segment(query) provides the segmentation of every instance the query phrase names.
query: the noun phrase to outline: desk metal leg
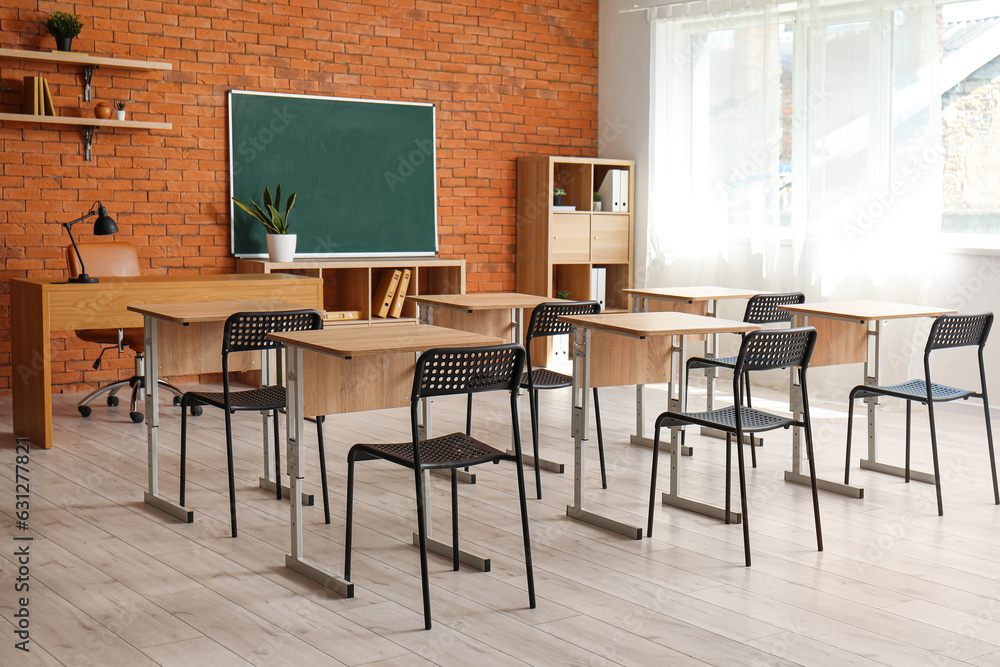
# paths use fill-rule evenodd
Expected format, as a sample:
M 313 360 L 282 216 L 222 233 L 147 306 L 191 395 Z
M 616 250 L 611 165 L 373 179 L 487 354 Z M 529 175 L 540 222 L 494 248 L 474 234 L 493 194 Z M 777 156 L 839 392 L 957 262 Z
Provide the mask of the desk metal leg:
M 450 558 L 453 556 L 452 545 L 433 538 L 433 526 L 431 514 L 432 505 L 430 493 L 431 492 L 429 471 L 425 470 L 422 474 L 424 505 L 424 514 L 427 551 Z M 489 558 L 482 557 L 460 549 L 459 554 L 460 563 L 482 572 L 489 572 L 491 568 L 491 562 Z M 427 439 L 431 433 L 431 400 L 424 398 L 421 402 L 421 422 L 418 426 L 418 431 L 421 439 Z M 413 532 L 412 537 L 414 547 L 419 545 L 419 533 Z M 458 471 L 460 475 L 463 473 L 472 478 L 472 484 L 475 480 L 474 474 Z M 450 479 L 450 471 L 434 471 L 448 474 Z
M 792 427 L 792 469 L 784 472 L 784 481 L 811 487 L 810 475 L 801 473 L 801 466 L 803 458 L 803 448 L 802 444 L 803 434 L 801 427 Z M 854 498 L 864 498 L 864 489 L 823 478 L 817 477 L 817 488 Z M 802 394 L 796 370 L 791 369 L 789 380 L 790 401 L 793 419 L 801 421 L 803 408 Z M 807 318 L 796 315 L 795 327 L 806 326 L 808 322 Z
M 313 563 L 307 561 L 304 556 L 302 512 L 303 502 L 302 486 L 304 475 L 304 437 L 303 388 L 302 370 L 303 366 L 303 352 L 299 347 L 287 346 L 287 443 L 286 464 L 291 483 L 290 523 L 291 537 L 290 551 L 285 558 L 286 567 L 350 599 L 354 594 L 353 584 Z
M 147 448 L 148 486 L 144 496 L 144 502 L 182 521 L 193 523 L 194 511 L 170 501 L 158 495 L 158 466 L 157 433 L 159 416 L 158 395 L 158 382 L 157 319 L 147 314 L 144 318 L 144 343 L 145 347 L 144 368 L 144 381 L 146 385 L 145 400 L 145 420 L 147 427 Z
M 590 330 L 573 326 L 573 350 L 574 354 L 572 396 L 573 401 L 572 424 L 572 433 L 575 445 L 574 454 L 574 502 L 566 508 L 567 516 L 637 540 L 642 538 L 643 529 L 585 510 L 585 446 L 589 421 L 590 366 L 589 362 L 590 342 Z
M 275 444 L 272 440 L 274 431 L 273 418 L 270 411 L 262 411 L 263 447 L 263 468 L 265 475 L 258 480 L 259 487 L 273 494 L 276 490 L 276 479 L 281 478 L 281 472 L 276 467 L 273 453 Z M 275 352 L 263 352 L 261 356 L 261 386 L 276 383 L 276 373 Z M 304 494 L 303 499 L 303 504 L 309 506 L 314 505 L 314 498 L 312 494 Z M 282 483 L 282 498 L 291 498 L 291 488 L 288 486 Z

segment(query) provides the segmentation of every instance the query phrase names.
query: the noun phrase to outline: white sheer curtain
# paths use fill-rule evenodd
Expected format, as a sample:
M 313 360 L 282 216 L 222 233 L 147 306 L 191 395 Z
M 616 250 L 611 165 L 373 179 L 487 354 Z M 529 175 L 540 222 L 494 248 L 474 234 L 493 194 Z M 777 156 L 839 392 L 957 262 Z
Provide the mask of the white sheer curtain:
M 775 289 L 800 289 L 812 298 L 865 298 L 875 286 L 881 298 L 920 302 L 920 286 L 934 282 L 932 271 L 941 207 L 940 91 L 938 81 L 938 31 L 933 0 L 909 0 L 904 3 L 815 0 L 793 3 L 766 2 L 755 9 L 654 20 L 652 86 L 648 256 L 646 284 L 724 284 Z

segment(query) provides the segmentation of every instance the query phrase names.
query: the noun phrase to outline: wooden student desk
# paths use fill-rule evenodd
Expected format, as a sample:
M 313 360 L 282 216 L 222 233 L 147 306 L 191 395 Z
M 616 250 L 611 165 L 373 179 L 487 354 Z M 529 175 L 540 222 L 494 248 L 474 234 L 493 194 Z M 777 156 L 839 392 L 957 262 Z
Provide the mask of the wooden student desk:
M 559 318 L 573 325 L 573 409 L 572 432 L 575 443 L 574 472 L 574 503 L 566 508 L 567 515 L 634 539 L 642 539 L 643 529 L 587 510 L 585 506 L 585 443 L 588 437 L 588 398 L 591 387 L 670 382 L 669 410 L 683 412 L 685 393 L 674 394 L 682 386 L 677 376 L 682 376 L 688 335 L 749 332 L 760 329 L 759 325 L 679 312 L 642 313 L 565 316 Z M 725 520 L 725 509 L 683 497 L 680 493 L 680 471 L 682 456 L 671 455 L 670 490 L 661 495 L 664 503 Z M 671 452 L 679 451 L 679 429 L 671 429 Z M 640 391 L 637 395 L 637 413 L 641 415 L 643 409 Z M 739 514 L 732 511 L 730 519 L 739 522 Z
M 956 312 L 952 309 L 867 300 L 796 304 L 779 307 L 794 314 L 794 326 L 812 325 L 819 334 L 809 367 L 854 363 L 864 363 L 863 383 L 870 386 L 879 385 L 880 359 L 881 355 L 880 340 L 882 322 L 886 320 L 920 317 L 933 317 Z M 868 397 L 863 399 L 867 406 L 868 428 L 868 458 L 859 461 L 862 468 L 903 477 L 905 473 L 904 468 L 877 461 L 876 421 L 878 397 Z M 785 480 L 805 485 L 810 485 L 810 477 L 801 473 L 801 434 L 799 428 L 794 428 L 792 470 L 784 473 Z M 862 498 L 864 489 L 825 479 L 816 479 L 819 488 L 853 497 Z M 792 377 L 791 396 L 795 419 L 801 418 L 801 389 Z M 909 475 L 912 479 L 934 484 L 934 475 L 912 470 Z
M 268 312 L 314 308 L 314 305 L 305 305 L 274 300 L 248 300 L 130 305 L 127 310 L 143 315 L 145 344 L 144 375 L 146 384 L 145 409 L 148 448 L 147 452 L 148 484 L 144 502 L 188 523 L 193 522 L 193 511 L 158 495 L 158 443 L 159 409 L 157 376 L 162 375 L 190 375 L 223 371 L 221 351 L 225 321 L 233 314 L 239 312 Z M 275 492 L 281 473 L 274 467 L 271 418 L 270 413 L 263 413 L 263 432 L 264 476 L 259 479 L 259 487 Z M 233 371 L 260 370 L 262 383 L 274 381 L 270 355 L 250 352 L 230 354 L 229 369 Z
M 56 331 L 82 329 L 138 327 L 143 325 L 142 315 L 127 311 L 128 305 L 153 302 L 194 302 L 224 299 L 280 299 L 322 308 L 322 279 L 291 275 L 251 275 L 103 277 L 95 284 L 68 284 L 60 278 L 10 278 L 12 337 L 12 392 L 14 432 L 45 448 L 52 448 L 51 357 L 51 332 Z
M 333 327 L 318 331 L 272 334 L 271 338 L 286 345 L 286 377 L 288 417 L 287 470 L 292 483 L 291 528 L 291 548 L 286 557 L 286 567 L 348 597 L 353 596 L 353 584 L 305 559 L 303 550 L 302 487 L 304 470 L 304 414 L 331 414 L 409 406 L 417 353 L 439 347 L 465 347 L 502 344 L 504 340 L 490 336 L 422 324 L 408 324 L 367 328 Z M 451 556 L 451 546 L 432 539 L 430 515 L 431 501 L 424 502 L 428 551 Z M 461 563 L 486 571 L 490 569 L 489 560 L 462 551 Z M 422 413 L 421 438 L 429 437 L 430 429 L 430 409 L 425 400 Z M 429 484 L 426 470 L 424 484 Z

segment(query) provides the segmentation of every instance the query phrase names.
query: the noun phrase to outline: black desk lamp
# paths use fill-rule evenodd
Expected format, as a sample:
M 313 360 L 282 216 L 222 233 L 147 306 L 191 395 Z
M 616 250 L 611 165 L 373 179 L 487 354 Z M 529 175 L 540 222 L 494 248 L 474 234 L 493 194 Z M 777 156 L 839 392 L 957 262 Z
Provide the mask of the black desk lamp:
M 62 223 L 68 233 L 80 265 L 80 271 L 77 277 L 68 279 L 67 283 L 95 283 L 99 282 L 98 278 L 93 278 L 87 275 L 83 260 L 70 228 L 75 224 L 95 215 L 99 216 L 94 224 L 94 235 L 110 235 L 118 232 L 118 228 L 115 222 L 108 214 L 102 202 L 95 202 L 97 210 L 92 209 L 85 215 L 69 223 Z

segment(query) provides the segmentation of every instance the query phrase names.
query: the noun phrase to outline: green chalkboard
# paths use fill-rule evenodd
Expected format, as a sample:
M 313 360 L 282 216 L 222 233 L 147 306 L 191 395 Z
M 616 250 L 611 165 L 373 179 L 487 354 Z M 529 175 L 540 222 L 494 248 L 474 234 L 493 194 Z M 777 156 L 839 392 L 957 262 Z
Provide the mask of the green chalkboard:
M 280 182 L 284 199 L 295 190 L 297 201 L 289 217 L 291 231 L 297 234 L 297 256 L 308 257 L 391 255 L 431 255 L 437 251 L 437 233 L 434 105 L 427 104 L 372 101 L 327 97 L 231 91 L 229 96 L 230 194 L 246 202 L 253 200 L 260 204 L 265 185 L 273 192 Z M 231 203 L 232 251 L 238 257 L 266 256 L 266 232 L 261 223 Z

